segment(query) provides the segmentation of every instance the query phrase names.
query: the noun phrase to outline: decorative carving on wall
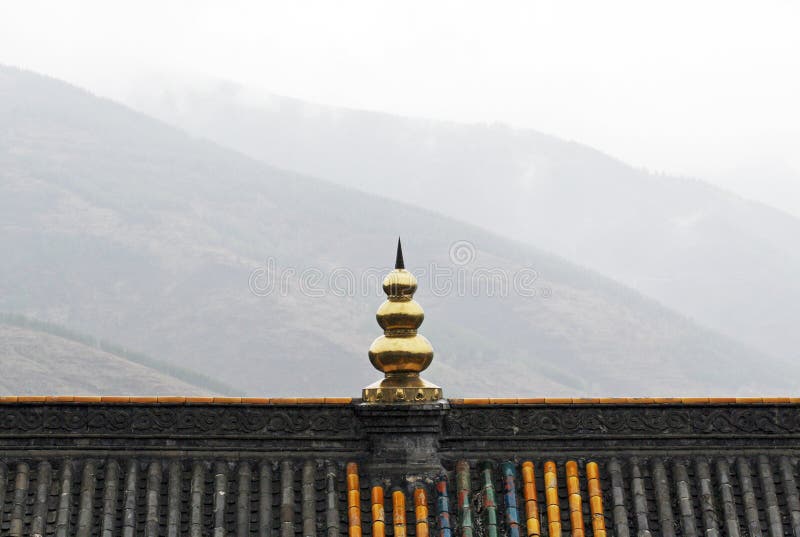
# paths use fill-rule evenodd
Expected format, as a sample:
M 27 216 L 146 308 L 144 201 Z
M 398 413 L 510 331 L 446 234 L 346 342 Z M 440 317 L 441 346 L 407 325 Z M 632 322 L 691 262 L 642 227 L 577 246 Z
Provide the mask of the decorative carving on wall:
M 500 407 L 455 407 L 446 414 L 444 424 L 444 436 L 450 438 L 467 437 L 510 437 L 631 436 L 685 436 L 725 434 L 730 435 L 800 435 L 800 406 L 737 407 L 733 406 L 608 406 L 575 406 L 551 407 L 538 406 Z
M 360 435 L 352 407 L 323 407 L 303 406 L 287 407 L 222 405 L 210 406 L 172 406 L 94 405 L 71 406 L 67 405 L 28 405 L 10 406 L 0 407 L 0 436 L 11 436 L 23 434 L 82 434 L 150 436 L 254 436 L 302 438 L 307 437 L 352 437 Z
M 329 438 L 360 442 L 368 436 L 427 434 L 452 442 L 480 440 L 503 442 L 510 439 L 560 439 L 566 441 L 578 441 L 582 438 L 626 438 L 632 441 L 676 438 L 753 437 L 800 438 L 800 405 L 575 405 L 459 406 L 435 410 L 434 419 L 442 420 L 442 430 L 403 414 L 385 417 L 378 428 L 352 405 L 289 405 L 285 406 L 227 405 L 21 404 L 0 406 L 0 438 L 39 436 L 104 437 L 146 437 L 203 439 L 217 437 L 247 439 L 271 439 L 279 442 L 296 440 Z

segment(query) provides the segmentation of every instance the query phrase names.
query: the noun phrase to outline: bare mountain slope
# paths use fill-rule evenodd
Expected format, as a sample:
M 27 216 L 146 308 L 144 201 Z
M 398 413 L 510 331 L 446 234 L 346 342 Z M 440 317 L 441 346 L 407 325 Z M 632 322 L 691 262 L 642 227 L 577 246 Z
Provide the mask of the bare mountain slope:
M 393 260 L 393 245 L 399 233 L 405 238 L 407 266 L 420 274 L 419 300 L 428 312 L 421 331 L 431 339 L 438 354 L 428 378 L 445 386 L 449 396 L 472 394 L 592 395 L 785 393 L 797 389 L 799 364 L 773 360 L 699 327 L 628 288 L 540 251 L 428 211 L 267 166 L 55 80 L 9 68 L 0 68 L 0 252 L 0 308 L 86 331 L 235 385 L 244 393 L 264 395 L 352 395 L 379 374 L 369 368 L 365 349 L 379 332 L 373 314 L 381 301 L 377 283 Z M 471 283 L 484 281 L 488 269 L 512 279 L 510 292 L 489 296 L 484 287 L 472 293 Z M 272 265 L 281 282 L 270 294 L 258 280 L 259 293 L 251 292 L 253 271 Z M 449 272 L 450 289 L 429 275 Z M 357 282 L 369 275 L 363 289 L 346 287 L 351 276 Z M 388 194 L 408 187 L 399 181 L 386 189 Z
M 742 199 L 700 181 L 652 174 L 632 167 L 588 147 L 528 130 L 517 130 L 498 125 L 461 125 L 321 106 L 251 91 L 228 83 L 199 83 L 187 86 L 142 87 L 130 101 L 140 109 L 166 121 L 277 166 L 322 177 L 344 185 L 426 207 L 552 252 L 618 280 L 714 329 L 770 353 L 795 360 L 800 359 L 800 277 L 800 220 L 783 212 Z M 751 180 L 758 180 L 758 170 L 751 170 Z
M 0 322 L 0 366 L 4 374 L 0 378 L 0 394 L 5 395 L 204 395 L 215 393 L 207 388 L 199 387 L 154 369 L 76 341 L 31 328 Z

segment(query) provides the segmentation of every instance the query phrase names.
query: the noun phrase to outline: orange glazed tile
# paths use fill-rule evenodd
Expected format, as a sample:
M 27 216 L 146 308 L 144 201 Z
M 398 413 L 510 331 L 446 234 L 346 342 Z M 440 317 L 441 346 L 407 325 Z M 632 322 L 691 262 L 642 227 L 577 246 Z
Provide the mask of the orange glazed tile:
M 214 397 L 213 400 L 214 403 L 225 404 L 236 404 L 241 403 L 242 399 L 241 397 Z
M 349 488 L 348 493 L 348 509 L 354 509 L 360 512 L 360 492 L 358 488 L 354 488 L 348 483 Z
M 685 404 L 705 404 L 709 403 L 709 398 L 693 398 L 689 397 L 691 398 L 681 398 L 681 402 Z
M 459 404 L 463 404 L 464 399 L 462 398 L 451 398 L 447 400 L 449 403 L 457 405 Z
M 269 398 L 246 397 L 243 397 L 241 400 L 242 403 L 257 405 L 262 405 L 271 403 Z
M 753 397 L 749 398 L 736 398 L 736 403 L 741 404 L 752 404 L 763 403 L 763 398 L 760 398 Z
M 566 477 L 568 494 L 571 497 L 577 494 L 578 498 L 578 501 L 580 501 L 580 486 L 579 479 L 577 475 L 570 475 Z
M 186 403 L 186 397 L 178 396 L 157 396 L 157 403 Z
M 586 464 L 585 470 L 587 479 L 598 479 L 599 475 L 599 468 L 596 462 L 593 461 Z
M 663 397 L 659 398 L 654 398 L 654 403 L 665 404 L 680 403 L 681 401 L 680 399 L 671 397 Z
M 308 397 L 304 398 L 298 398 L 296 402 L 298 404 L 323 404 L 324 402 L 324 398 L 315 398 Z
M 545 398 L 545 403 L 548 404 L 570 404 L 572 403 L 572 399 L 570 398 Z
M 464 398 L 463 400 L 463 404 L 468 405 L 474 405 L 489 404 L 489 399 L 487 398 Z
M 800 403 L 800 398 L 789 398 L 789 402 L 795 404 Z
M 518 404 L 544 404 L 545 402 L 545 398 L 522 398 L 518 399 Z
M 191 397 L 187 397 L 185 402 L 188 403 L 213 403 L 214 398 L 209 396 L 193 396 Z
M 129 403 L 132 397 L 128 396 L 101 396 L 101 402 L 106 403 Z
M 558 504 L 554 503 L 547 504 L 547 510 L 548 520 L 554 521 L 555 523 L 559 523 L 560 519 L 560 508 Z
M 323 400 L 327 404 L 348 404 L 352 403 L 352 398 L 348 397 L 332 397 L 328 398 L 327 397 Z
M 770 403 L 772 404 L 777 403 L 781 404 L 784 403 L 789 403 L 790 401 L 788 397 L 766 397 L 768 398 L 763 398 L 763 402 L 766 403 Z
M 74 398 L 74 402 L 79 403 L 97 403 L 101 402 L 101 397 L 99 396 L 75 396 Z
M 567 476 L 578 476 L 578 469 L 577 462 L 573 460 L 570 460 L 565 463 L 565 472 Z
M 568 505 L 571 512 L 576 513 L 580 516 L 580 512 L 582 508 L 582 499 L 579 492 L 575 491 L 568 494 Z M 577 486 L 577 484 L 573 486 Z
M 18 397 L 16 396 L 0 396 L 0 403 L 17 403 L 18 401 Z
M 271 404 L 297 404 L 298 402 L 298 398 L 294 397 L 286 397 L 282 398 L 271 398 L 270 401 Z
M 384 491 L 383 487 L 379 486 L 373 486 L 371 490 L 371 500 L 372 504 L 378 504 L 383 505 L 384 501 Z
M 734 403 L 736 402 L 736 398 L 721 397 L 717 397 L 715 398 L 711 398 L 710 397 L 709 402 L 713 404 L 727 404 Z
M 47 401 L 45 396 L 19 396 L 17 400 L 17 402 L 22 403 L 43 402 Z
M 627 401 L 631 403 L 642 404 L 652 404 L 656 402 L 654 398 L 648 397 L 635 397 L 633 398 L 627 398 Z
M 153 396 L 132 396 L 130 399 L 130 403 L 143 404 L 150 404 L 157 403 L 157 397 Z
M 515 398 L 490 398 L 489 401 L 490 404 L 516 404 L 519 400 Z
M 75 396 L 69 396 L 63 395 L 65 396 L 46 396 L 46 402 L 72 402 L 75 400 Z

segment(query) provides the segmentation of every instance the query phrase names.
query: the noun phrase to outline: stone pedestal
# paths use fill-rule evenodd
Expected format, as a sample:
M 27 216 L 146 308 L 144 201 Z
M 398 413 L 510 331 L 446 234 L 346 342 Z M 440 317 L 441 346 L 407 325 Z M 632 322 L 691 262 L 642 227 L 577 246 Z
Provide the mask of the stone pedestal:
M 370 458 L 365 462 L 371 474 L 375 476 L 390 476 L 415 474 L 422 475 L 435 475 L 443 471 L 439 455 L 439 440 L 444 416 L 450 405 L 445 401 L 440 401 L 435 403 L 404 405 L 359 404 L 356 410 L 364 433 L 369 444 Z

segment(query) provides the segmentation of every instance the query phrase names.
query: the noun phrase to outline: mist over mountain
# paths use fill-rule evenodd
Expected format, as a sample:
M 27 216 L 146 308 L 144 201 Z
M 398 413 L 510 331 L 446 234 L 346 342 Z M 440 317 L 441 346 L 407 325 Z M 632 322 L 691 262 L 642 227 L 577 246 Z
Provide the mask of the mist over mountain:
M 800 364 L 772 358 L 705 329 L 632 290 L 540 250 L 431 211 L 270 166 L 210 142 L 193 138 L 175 128 L 56 80 L 4 66 L 0 70 L 0 246 L 0 311 L 19 313 L 89 333 L 225 382 L 250 395 L 353 395 L 380 375 L 367 364 L 366 349 L 380 332 L 373 314 L 383 299 L 377 287 L 393 261 L 395 238 L 404 237 L 406 264 L 421 280 L 417 298 L 428 313 L 420 331 L 433 342 L 437 357 L 427 377 L 445 387 L 447 395 L 661 395 L 780 394 L 797 389 Z M 487 271 L 510 278 L 510 292 L 472 292 L 470 284 Z M 387 197 L 422 184 L 398 177 L 381 189 Z M 451 288 L 434 285 L 431 272 L 449 269 Z M 252 280 L 257 274 L 281 278 L 275 288 Z M 364 146 L 362 158 L 376 161 L 375 146 Z M 364 290 L 348 288 L 349 280 L 358 286 L 366 274 Z M 513 279 L 520 274 L 530 276 L 524 283 Z
M 551 252 L 618 280 L 705 325 L 773 355 L 794 359 L 800 358 L 800 331 L 795 329 L 800 315 L 800 220 L 788 214 L 741 198 L 699 180 L 658 175 L 634 168 L 589 147 L 529 130 L 516 130 L 500 125 L 465 125 L 323 106 L 254 91 L 231 83 L 210 82 L 168 83 L 137 87 L 128 101 L 135 107 L 179 127 L 279 167 L 328 179 L 340 184 L 421 206 Z M 776 175 L 766 170 L 764 180 Z M 758 168 L 746 172 L 756 177 Z

